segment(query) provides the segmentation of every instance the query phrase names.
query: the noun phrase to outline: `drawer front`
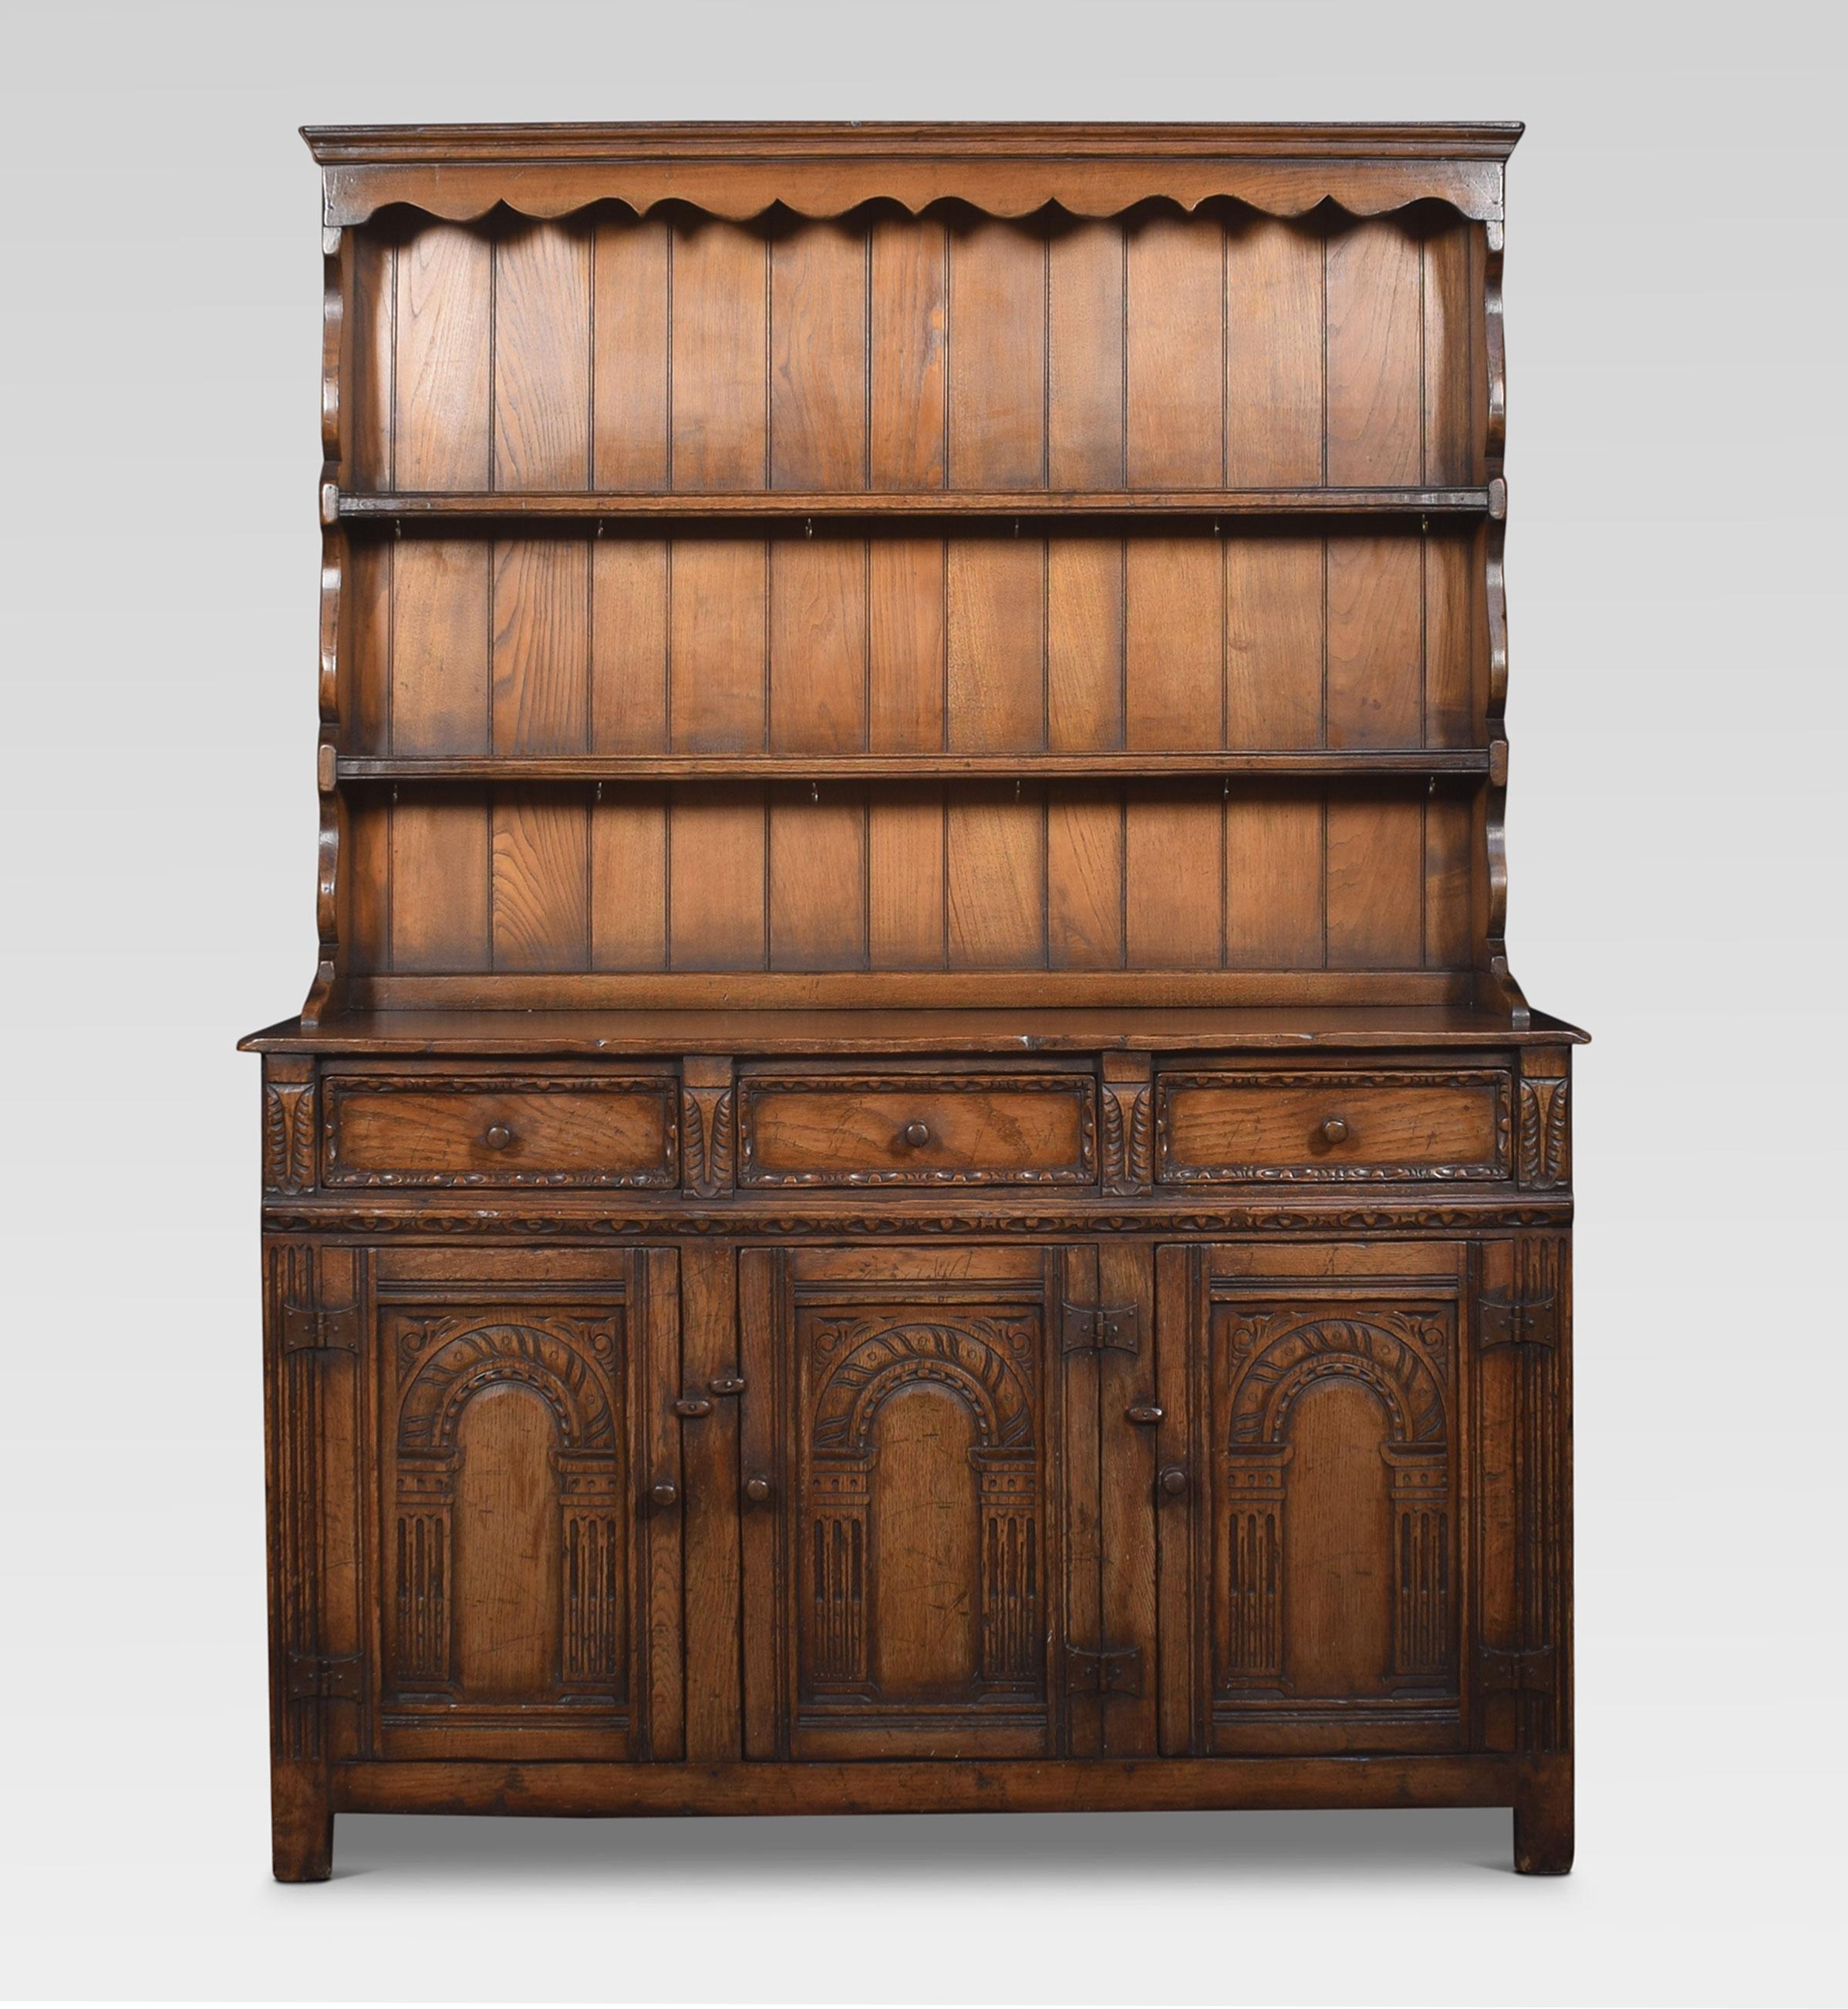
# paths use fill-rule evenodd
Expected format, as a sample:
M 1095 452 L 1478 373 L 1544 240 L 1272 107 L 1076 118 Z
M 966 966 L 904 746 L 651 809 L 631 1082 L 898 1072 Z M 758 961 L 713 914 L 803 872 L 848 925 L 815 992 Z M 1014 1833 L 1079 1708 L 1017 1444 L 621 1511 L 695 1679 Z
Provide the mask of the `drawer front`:
M 1096 1182 L 1094 1093 L 1087 1075 L 909 1075 L 748 1079 L 741 1085 L 739 1184 L 747 1187 L 1080 1184 Z
M 476 1077 L 456 1082 L 430 1076 L 333 1075 L 324 1083 L 323 1182 L 327 1186 L 669 1187 L 678 1182 L 677 1098 L 669 1077 Z
M 1172 1074 L 1161 1077 L 1157 1097 L 1157 1178 L 1170 1184 L 1250 1182 L 1499 1180 L 1510 1176 L 1511 1082 L 1505 1069 L 1438 1072 L 1334 1071 L 1287 1074 Z

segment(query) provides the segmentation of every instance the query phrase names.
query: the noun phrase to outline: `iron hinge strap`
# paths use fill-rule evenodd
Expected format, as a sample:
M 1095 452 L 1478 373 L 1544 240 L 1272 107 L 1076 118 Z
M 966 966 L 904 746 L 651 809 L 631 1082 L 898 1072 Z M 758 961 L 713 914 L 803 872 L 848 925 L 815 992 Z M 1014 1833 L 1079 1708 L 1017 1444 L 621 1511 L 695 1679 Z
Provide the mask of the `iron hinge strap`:
M 1062 1303 L 1061 1349 L 1066 1352 L 1112 1348 L 1136 1355 L 1140 1352 L 1138 1307 L 1135 1305 L 1090 1307 L 1066 1302 Z
M 1069 1645 L 1066 1646 L 1066 1692 L 1069 1695 L 1118 1695 L 1139 1698 L 1142 1693 L 1142 1649 L 1139 1647 L 1086 1649 Z
M 1550 1692 L 1554 1685 L 1557 1655 L 1552 1645 L 1525 1649 L 1505 1649 L 1484 1646 L 1479 1649 L 1479 1686 L 1487 1692 Z
M 357 1303 L 330 1308 L 285 1302 L 282 1308 L 282 1348 L 285 1354 L 305 1351 L 341 1351 L 356 1355 L 360 1348 L 360 1314 Z
M 1551 1293 L 1527 1299 L 1485 1292 L 1479 1300 L 1478 1348 L 1484 1351 L 1503 1345 L 1532 1345 L 1550 1349 L 1557 1348 L 1557 1297 Z
M 287 1691 L 290 1699 L 362 1699 L 364 1695 L 362 1660 L 360 1655 L 322 1656 L 292 1651 L 288 1657 Z

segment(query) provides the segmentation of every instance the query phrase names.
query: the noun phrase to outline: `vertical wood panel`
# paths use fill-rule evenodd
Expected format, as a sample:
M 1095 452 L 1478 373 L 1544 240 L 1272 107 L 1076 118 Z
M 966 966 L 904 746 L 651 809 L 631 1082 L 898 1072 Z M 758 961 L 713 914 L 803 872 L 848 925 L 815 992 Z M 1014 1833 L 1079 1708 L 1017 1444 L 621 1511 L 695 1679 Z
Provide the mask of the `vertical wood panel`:
M 1323 480 L 1325 238 L 1318 231 L 1281 220 L 1254 217 L 1229 232 L 1227 266 L 1227 483 L 1234 487 L 1289 487 L 1318 484 Z
M 1327 733 L 1331 747 L 1413 746 L 1423 742 L 1423 541 L 1405 537 L 1362 538 L 1332 537 L 1327 541 Z
M 1125 482 L 1125 239 L 1120 223 L 1110 220 L 1077 224 L 1055 235 L 1049 244 L 1049 332 L 1047 459 L 1048 485 L 1055 490 L 1117 487 Z
M 947 817 L 949 964 L 952 969 L 1038 968 L 1044 966 L 1045 916 L 1045 808 L 1041 789 L 970 784 L 951 795 Z
M 765 484 L 768 410 L 767 245 L 754 231 L 718 220 L 701 218 L 674 225 L 672 253 L 672 482 L 679 489 L 747 490 Z
M 1324 744 L 1324 539 L 1261 536 L 1228 538 L 1225 547 L 1227 613 L 1226 706 L 1227 745 L 1236 749 L 1309 749 Z
M 1060 785 L 1048 792 L 1048 965 L 1053 969 L 1117 969 L 1123 963 L 1123 807 L 1120 787 L 1102 785 Z
M 937 969 L 944 965 L 945 942 L 945 811 L 941 789 L 901 785 L 878 787 L 867 812 L 869 963 L 874 969 Z
M 587 745 L 590 671 L 588 550 L 583 542 L 548 537 L 500 540 L 494 547 L 492 682 L 495 752 L 524 756 L 581 753 Z
M 1423 804 L 1421 801 L 1357 796 L 1331 799 L 1328 810 L 1328 956 L 1332 969 L 1416 969 L 1423 962 L 1424 861 Z
M 411 233 L 397 248 L 395 289 L 395 485 L 407 491 L 479 490 L 489 487 L 490 245 L 477 229 L 432 222 Z
M 810 970 L 864 969 L 867 964 L 867 863 L 865 813 L 860 791 L 835 782 L 821 788 L 818 803 L 807 787 L 782 785 L 772 791 L 769 831 L 769 962 L 774 969 Z
M 765 799 L 761 789 L 685 788 L 672 791 L 670 812 L 670 962 L 673 969 L 725 970 L 764 968 L 768 951 L 766 902 L 767 837 Z
M 494 244 L 494 486 L 505 489 L 588 487 L 590 478 L 590 295 L 588 238 L 579 224 L 559 221 L 512 231 Z
M 1214 486 L 1223 480 L 1225 370 L 1222 338 L 1225 233 L 1216 218 L 1155 213 L 1132 223 L 1128 236 L 1128 483 L 1131 488 Z
M 942 223 L 904 216 L 881 216 L 871 226 L 870 480 L 875 489 L 940 489 L 944 484 L 948 427 L 947 323 L 949 238 Z
M 881 753 L 937 752 L 945 744 L 947 548 L 941 540 L 881 538 L 871 541 L 869 554 L 870 638 L 868 746 Z
M 1222 798 L 1219 787 L 1180 784 L 1156 791 L 1132 790 L 1127 818 L 1126 895 L 1128 966 L 1140 969 L 1217 968 L 1220 966 L 1223 921 Z
M 396 356 L 396 243 L 392 232 L 376 225 L 354 233 L 349 357 L 342 383 L 343 423 L 348 435 L 346 462 L 340 477 L 347 486 L 389 489 L 395 486 L 392 427 Z M 481 438 L 485 452 L 485 401 L 484 398 Z
M 948 485 L 953 488 L 1031 488 L 1045 483 L 1047 248 L 1043 240 L 1014 224 L 985 220 L 954 233 L 951 241 L 949 336 L 949 405 Z
M 799 540 L 780 540 L 771 543 L 771 618 L 768 749 L 779 753 L 857 752 L 867 746 L 868 688 L 868 547 L 860 540 L 829 537 Z
M 1475 539 L 1445 535 L 1425 540 L 1424 572 L 1425 636 L 1425 743 L 1435 746 L 1455 747 L 1481 744 L 1486 723 L 1477 714 L 1476 693 L 1477 660 L 1486 653 L 1486 637 L 1480 635 L 1475 616 L 1481 562 Z
M 1046 743 L 1045 677 L 1045 546 L 1041 541 L 991 538 L 952 539 L 948 549 L 948 742 L 951 750 L 992 751 L 1042 750 Z
M 868 472 L 867 368 L 868 241 L 865 229 L 836 222 L 816 222 L 771 241 L 771 482 L 775 488 L 843 490 L 865 487 Z
M 598 971 L 659 970 L 667 967 L 667 792 L 661 788 L 626 788 L 605 792 L 605 799 L 591 809 L 591 967 Z
M 592 544 L 591 645 L 590 744 L 593 751 L 609 753 L 658 753 L 668 751 L 668 545 L 664 540 L 620 539 L 596 540 Z
M 1468 801 L 1438 795 L 1425 804 L 1425 964 L 1432 968 L 1467 968 L 1471 960 L 1470 933 L 1472 893 L 1470 849 L 1471 817 Z
M 581 970 L 588 961 L 589 832 L 587 807 L 580 798 L 560 799 L 558 791 L 508 788 L 495 791 L 492 815 L 492 900 L 493 966 L 496 969 L 527 973 Z
M 1470 233 L 1476 226 L 1459 221 L 1432 232 L 1423 242 L 1424 481 L 1432 485 L 1467 484 L 1471 480 L 1476 427 L 1470 395 L 1473 354 L 1481 304 L 1472 299 L 1470 282 Z
M 1123 745 L 1126 546 L 1116 540 L 1055 538 L 1047 546 L 1047 682 L 1048 744 L 1053 750 L 1067 752 L 1119 749 Z
M 390 547 L 391 610 L 390 744 L 392 753 L 408 756 L 482 753 L 488 749 L 490 706 L 489 600 L 491 550 L 482 540 L 414 538 L 396 540 Z
M 1360 224 L 1329 239 L 1328 250 L 1328 480 L 1335 486 L 1416 484 L 1419 479 L 1423 446 L 1421 367 L 1421 259 L 1419 245 L 1400 224 L 1389 217 Z
M 340 916 L 342 946 L 351 953 L 354 969 L 384 971 L 393 966 L 390 915 L 391 812 L 386 799 L 370 795 L 355 799 L 346 809 L 342 830 L 342 863 L 346 872 Z
M 1128 546 L 1126 738 L 1130 747 L 1156 750 L 1216 748 L 1222 745 L 1224 629 L 1222 600 L 1223 576 L 1219 545 L 1212 539 L 1151 537 L 1132 539 Z
M 593 343 L 594 485 L 600 487 L 659 491 L 668 484 L 669 228 L 663 221 L 644 218 L 599 220 L 591 236 Z
M 1322 800 L 1273 790 L 1240 789 L 1225 803 L 1226 945 L 1227 966 L 1236 969 L 1314 969 L 1324 965 L 1325 885 L 1324 809 Z
M 395 678 L 392 625 L 393 572 L 397 547 L 394 541 L 365 537 L 349 538 L 341 570 L 339 697 L 341 718 L 356 752 L 386 753 L 392 751 L 392 710 Z M 487 714 L 484 690 L 477 691 L 474 751 L 484 748 Z M 481 612 L 479 648 L 485 655 L 486 614 Z M 486 554 L 477 551 L 477 559 L 484 582 L 486 576 Z M 435 694 L 432 681 L 427 675 L 417 679 L 424 689 Z
M 391 873 L 393 888 L 391 961 L 393 969 L 406 973 L 479 970 L 489 966 L 491 947 L 489 910 L 489 811 L 479 794 L 434 785 L 405 792 L 391 810 Z
M 1064 1639 L 1074 1646 L 1093 1650 L 1106 1644 L 1101 1610 L 1102 1554 L 1100 1440 L 1103 1433 L 1100 1405 L 1101 1350 L 1050 1355 L 1060 1365 L 1062 1497 L 1059 1503 L 1064 1570 Z M 1098 1249 L 1094 1246 L 1048 1252 L 1048 1300 L 1089 1306 L 1099 1304 Z M 1067 1699 L 1066 1751 L 1072 1757 L 1100 1756 L 1108 1706 L 1101 1695 L 1079 1694 Z
M 673 751 L 689 753 L 763 752 L 765 741 L 765 626 L 768 547 L 762 542 L 692 539 L 676 541 L 670 552 L 670 737 Z

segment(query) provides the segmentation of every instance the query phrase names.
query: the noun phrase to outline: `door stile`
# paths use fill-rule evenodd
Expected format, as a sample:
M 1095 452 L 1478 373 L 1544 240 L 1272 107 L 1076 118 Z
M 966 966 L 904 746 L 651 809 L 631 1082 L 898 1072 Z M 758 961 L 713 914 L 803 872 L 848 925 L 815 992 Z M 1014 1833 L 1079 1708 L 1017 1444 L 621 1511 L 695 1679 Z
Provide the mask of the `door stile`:
M 1052 1493 L 1055 1511 L 1047 1516 L 1048 1525 L 1059 1523 L 1064 1539 L 1064 1621 L 1062 1628 L 1049 1625 L 1048 1698 L 1053 1706 L 1064 1711 L 1066 1752 L 1077 1757 L 1099 1756 L 1104 1748 L 1106 1697 L 1094 1682 L 1095 1656 L 1107 1646 L 1101 1616 L 1102 1530 L 1099 1391 L 1101 1354 L 1095 1346 L 1074 1347 L 1069 1307 L 1091 1312 L 1098 1306 L 1098 1258 L 1094 1246 L 1048 1250 L 1047 1301 L 1059 1313 L 1049 1321 L 1048 1400 L 1055 1391 L 1062 1397 L 1063 1488 Z
M 1155 1482 L 1160 1419 L 1145 1420 L 1149 1408 L 1160 1408 L 1156 1354 L 1155 1252 L 1151 1244 L 1106 1239 L 1098 1249 L 1099 1302 L 1105 1306 L 1133 1309 L 1137 1350 L 1106 1346 L 1096 1351 L 1100 1505 L 1100 1614 L 1104 1645 L 1135 1655 L 1133 1693 L 1126 1685 L 1107 1694 L 1103 1707 L 1103 1750 L 1110 1756 L 1151 1756 L 1157 1748 L 1158 1687 Z
M 647 1715 L 642 1746 L 655 1759 L 677 1759 L 684 1756 L 683 1542 L 686 1527 L 684 1479 L 678 1426 L 672 1407 L 681 1377 L 679 1257 L 672 1249 L 649 1249 L 633 1256 L 629 1301 L 638 1330 L 636 1403 L 640 1418 L 643 1462 L 636 1473 L 635 1525 L 640 1529 L 645 1621 L 644 1685 Z M 662 1488 L 672 1488 L 671 1498 L 659 1497 Z
M 682 1366 L 676 1405 L 686 1479 L 685 1530 L 686 1756 L 695 1763 L 735 1759 L 741 1756 L 740 1489 L 736 1253 L 724 1244 L 689 1246 L 681 1253 Z
M 788 1256 L 781 1251 L 750 1249 L 740 1253 L 738 1272 L 738 1341 L 740 1373 L 747 1384 L 739 1405 L 739 1458 L 746 1482 L 761 1476 L 770 1489 L 766 1501 L 747 1504 L 742 1515 L 740 1548 L 743 1621 L 743 1755 L 747 1759 L 769 1759 L 789 1756 L 796 1645 L 786 1617 L 789 1602 L 785 1596 L 786 1504 L 793 1471 L 786 1440 L 795 1425 L 788 1380 L 788 1348 L 776 1342 L 784 1327 L 789 1291 Z
M 1170 1245 L 1158 1250 L 1156 1300 L 1157 1400 L 1164 1412 L 1157 1427 L 1158 1474 L 1150 1489 L 1158 1557 L 1159 1747 L 1165 1756 L 1185 1756 L 1197 1749 L 1196 1717 L 1203 1691 L 1204 1652 L 1194 1617 L 1196 1517 L 1189 1493 L 1172 1497 L 1161 1490 L 1160 1472 L 1178 1471 L 1197 1488 L 1201 1461 L 1195 1441 L 1194 1336 L 1204 1319 L 1208 1251 Z

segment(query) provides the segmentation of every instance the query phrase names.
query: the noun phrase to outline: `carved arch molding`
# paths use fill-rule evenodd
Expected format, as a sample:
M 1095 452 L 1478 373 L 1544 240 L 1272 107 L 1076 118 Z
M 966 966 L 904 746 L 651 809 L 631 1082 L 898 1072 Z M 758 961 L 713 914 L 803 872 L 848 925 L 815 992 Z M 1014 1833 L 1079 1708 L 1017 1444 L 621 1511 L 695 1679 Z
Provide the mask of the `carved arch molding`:
M 872 1680 L 865 1614 L 869 1607 L 872 1498 L 878 1453 L 874 1426 L 880 1408 L 903 1391 L 924 1384 L 941 1387 L 959 1400 L 974 1419 L 975 1440 L 968 1453 L 980 1507 L 981 1678 L 984 1685 L 1014 1688 L 1037 1683 L 1042 1669 L 1043 1557 L 1034 1392 L 1041 1332 L 1036 1315 L 887 1321 L 829 1316 L 815 1319 L 806 1335 L 818 1389 L 809 1427 L 807 1503 L 803 1532 L 814 1616 L 809 1674 L 818 1686 L 863 1691 Z
M 1373 1396 L 1387 1421 L 1380 1454 L 1389 1472 L 1393 1540 L 1391 1578 L 1392 1662 L 1385 1672 L 1389 1686 L 1428 1687 L 1451 1671 L 1455 1564 L 1449 1465 L 1455 1317 L 1449 1306 L 1353 1316 L 1344 1312 L 1225 1309 L 1218 1333 L 1230 1355 L 1229 1423 L 1220 1457 L 1229 1628 L 1218 1686 L 1236 1690 L 1286 1688 L 1285 1551 L 1294 1447 L 1290 1440 L 1291 1412 L 1307 1391 L 1335 1378 L 1360 1384 Z
M 550 1313 L 505 1316 L 392 1315 L 384 1334 L 392 1377 L 395 1519 L 387 1567 L 392 1577 L 392 1667 L 398 1689 L 461 1695 L 455 1646 L 456 1497 L 464 1454 L 459 1431 L 469 1405 L 486 1391 L 514 1386 L 544 1402 L 552 1419 L 552 1473 L 559 1521 L 559 1627 L 556 1663 L 562 1693 L 605 1692 L 623 1676 L 625 1654 L 622 1632 L 623 1533 L 619 1491 L 621 1447 L 612 1393 L 621 1330 L 617 1314 L 568 1316 Z

